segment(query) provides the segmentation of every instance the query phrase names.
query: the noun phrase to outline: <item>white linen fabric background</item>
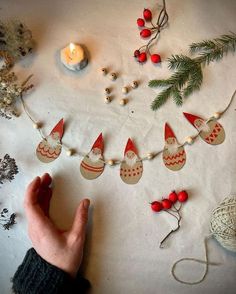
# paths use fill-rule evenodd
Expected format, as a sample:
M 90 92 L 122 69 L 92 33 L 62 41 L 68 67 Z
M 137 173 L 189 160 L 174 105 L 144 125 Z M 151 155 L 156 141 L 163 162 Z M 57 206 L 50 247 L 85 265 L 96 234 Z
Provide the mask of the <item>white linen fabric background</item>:
M 168 77 L 167 58 L 174 54 L 187 54 L 189 44 L 236 30 L 236 2 L 232 0 L 181 0 L 166 0 L 170 25 L 163 31 L 153 50 L 162 56 L 163 62 L 156 67 L 149 61 L 143 66 L 133 61 L 133 51 L 143 44 L 136 25 L 136 19 L 141 16 L 144 6 L 153 9 L 155 18 L 160 10 L 162 1 L 117 1 L 99 0 L 37 1 L 17 0 L 8 1 L 0 0 L 0 14 L 2 20 L 17 18 L 25 23 L 32 31 L 37 44 L 35 52 L 17 64 L 14 68 L 22 81 L 33 72 L 34 90 L 24 98 L 33 115 L 44 124 L 43 133 L 48 134 L 57 122 L 63 117 L 67 123 L 63 140 L 66 144 L 83 152 L 88 152 L 101 130 L 105 138 L 105 157 L 121 159 L 128 136 L 134 140 L 141 156 L 164 147 L 164 122 L 170 123 L 180 143 L 186 136 L 197 133 L 182 115 L 183 111 L 193 113 L 208 118 L 216 111 L 224 109 L 235 89 L 236 71 L 235 55 L 230 54 L 220 62 L 212 64 L 204 69 L 204 80 L 201 90 L 187 99 L 182 108 L 177 108 L 171 99 L 157 112 L 150 111 L 150 104 L 159 90 L 150 89 L 147 84 L 150 79 Z M 10 280 L 31 244 L 27 234 L 27 225 L 23 205 L 25 187 L 33 177 L 48 172 L 53 176 L 54 192 L 51 205 L 50 214 L 55 223 L 62 228 L 69 228 L 76 208 L 81 198 L 90 197 L 92 205 L 85 254 L 82 268 L 85 276 L 92 282 L 92 294 L 158 294 L 235 293 L 236 255 L 226 251 L 214 240 L 209 241 L 210 261 L 219 262 L 220 266 L 211 266 L 205 282 L 195 286 L 188 286 L 177 283 L 170 274 L 172 264 L 178 259 L 184 257 L 204 258 L 203 238 L 209 233 L 209 223 L 211 212 L 222 199 L 235 192 L 236 156 L 235 152 L 236 136 L 236 101 L 220 120 L 226 131 L 226 141 L 220 146 L 211 146 L 199 139 L 191 146 L 186 146 L 187 162 L 183 169 L 177 172 L 170 171 L 164 166 L 161 156 L 149 162 L 144 162 L 143 177 L 137 185 L 131 186 L 124 184 L 119 177 L 119 167 L 106 167 L 102 176 L 93 181 L 83 180 L 79 170 L 81 158 L 77 156 L 67 157 L 64 151 L 54 163 L 44 164 L 36 159 L 35 150 L 41 139 L 24 112 L 19 118 L 10 120 L 0 119 L 0 159 L 6 153 L 15 158 L 19 168 L 19 173 L 13 182 L 2 185 L 0 189 L 1 208 L 6 207 L 18 213 L 17 224 L 11 231 L 0 231 L 0 294 L 11 293 Z M 153 214 L 148 203 L 166 196 L 172 189 L 189 191 L 190 198 L 183 208 L 183 218 L 180 230 L 167 241 L 163 250 L 159 249 L 159 243 L 175 223 L 167 213 Z M 70 72 L 59 63 L 59 50 L 70 42 L 85 44 L 90 53 L 89 65 L 80 73 Z M 204 269 L 202 265 L 184 264 L 178 269 L 181 278 L 198 279 Z M 140 81 L 139 88 L 128 93 L 129 102 L 124 108 L 117 103 L 122 96 L 121 88 L 134 80 Z M 103 66 L 119 74 L 117 81 L 112 82 L 98 72 Z M 112 87 L 114 99 L 110 105 L 103 104 L 104 87 Z

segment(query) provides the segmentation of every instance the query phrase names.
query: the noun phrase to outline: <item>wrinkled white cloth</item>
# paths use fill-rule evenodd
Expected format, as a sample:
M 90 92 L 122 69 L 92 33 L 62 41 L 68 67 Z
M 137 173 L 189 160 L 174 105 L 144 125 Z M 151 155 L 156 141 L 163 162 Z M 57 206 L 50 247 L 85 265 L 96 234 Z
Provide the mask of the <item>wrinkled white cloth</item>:
M 138 65 L 133 58 L 133 51 L 146 42 L 139 38 L 136 19 L 142 16 L 143 7 L 156 8 L 156 1 L 111 1 L 105 0 L 69 1 L 5 1 L 1 0 L 0 5 L 2 19 L 16 18 L 22 20 L 32 31 L 37 44 L 35 53 L 18 63 L 15 69 L 22 81 L 30 74 L 34 74 L 32 81 L 35 86 L 32 92 L 25 96 L 26 103 L 35 118 L 44 123 L 43 133 L 48 135 L 57 122 L 63 117 L 67 123 L 63 140 L 65 144 L 86 154 L 101 131 L 105 139 L 105 159 L 122 159 L 126 142 L 129 137 L 133 139 L 141 155 L 162 149 L 164 145 L 164 124 L 168 121 L 181 144 L 188 135 L 193 135 L 197 132 L 182 115 L 182 111 L 192 113 L 207 119 L 215 112 L 224 109 L 235 89 L 236 67 L 236 57 L 230 54 L 220 62 L 212 64 L 204 69 L 204 81 L 200 90 L 187 99 L 182 108 L 177 108 L 171 99 L 157 112 L 150 111 L 150 104 L 159 90 L 151 89 L 147 86 L 148 80 L 156 78 L 167 78 L 170 74 L 165 60 L 173 54 L 187 54 L 189 44 L 236 30 L 235 18 L 236 2 L 232 0 L 181 0 L 166 0 L 169 17 L 169 26 L 163 31 L 152 51 L 161 54 L 163 62 L 155 67 L 149 60 L 145 65 Z M 47 172 L 52 173 L 54 189 L 50 212 L 52 218 L 60 228 L 67 228 L 71 223 L 77 205 L 82 198 L 90 197 L 92 206 L 83 268 L 85 275 L 93 285 L 92 294 L 158 294 L 195 294 L 199 293 L 230 294 L 235 293 L 236 256 L 221 248 L 216 241 L 209 241 L 210 261 L 222 263 L 219 267 L 211 266 L 206 279 L 202 284 L 191 287 L 176 283 L 170 273 L 172 264 L 178 259 L 184 257 L 204 258 L 203 238 L 209 233 L 209 221 L 211 212 L 223 198 L 235 192 L 236 156 L 235 152 L 236 136 L 236 100 L 220 121 L 226 131 L 226 141 L 220 146 L 210 146 L 199 138 L 192 146 L 186 146 L 187 162 L 181 171 L 173 172 L 165 168 L 160 155 L 152 161 L 145 161 L 143 175 L 139 183 L 133 186 L 126 185 L 119 177 L 119 166 L 112 167 L 106 166 L 103 174 L 97 180 L 89 181 L 82 178 L 79 168 L 82 158 L 77 156 L 67 157 L 64 150 L 57 160 L 49 164 L 43 164 L 36 157 L 35 150 L 41 139 L 24 112 L 19 118 L 8 121 L 0 118 L 0 159 L 6 153 L 15 158 L 20 171 L 12 183 L 5 183 L 0 189 L 1 208 L 5 207 L 18 213 L 17 224 L 11 231 L 0 231 L 0 276 L 1 294 L 10 294 L 10 280 L 26 251 L 31 245 L 27 235 L 27 226 L 23 205 L 25 187 L 33 177 Z M 167 213 L 153 214 L 148 203 L 166 196 L 172 189 L 189 191 L 189 200 L 182 209 L 183 217 L 180 230 L 167 241 L 165 249 L 159 249 L 159 242 L 175 225 L 175 221 Z M 88 66 L 79 73 L 70 72 L 60 63 L 59 50 L 71 42 L 85 44 L 90 54 Z M 201 264 L 179 268 L 181 277 L 196 280 L 205 268 Z M 118 101 L 123 98 L 122 87 L 130 84 L 135 80 L 139 81 L 139 87 L 128 94 L 129 103 L 122 108 Z M 118 74 L 118 79 L 113 82 L 99 72 L 103 66 Z M 113 99 L 108 105 L 103 102 L 104 97 L 103 90 L 111 86 Z M 158 0 L 158 12 L 162 2 Z

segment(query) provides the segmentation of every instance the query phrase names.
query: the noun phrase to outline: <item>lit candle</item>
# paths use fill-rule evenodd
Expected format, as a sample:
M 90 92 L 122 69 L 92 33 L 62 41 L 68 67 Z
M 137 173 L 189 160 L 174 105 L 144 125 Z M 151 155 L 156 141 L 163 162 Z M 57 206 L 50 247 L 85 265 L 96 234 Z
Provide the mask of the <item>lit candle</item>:
M 74 71 L 78 71 L 82 69 L 87 65 L 88 61 L 88 59 L 84 50 L 80 45 L 72 43 L 70 43 L 69 46 L 66 47 L 61 50 L 61 55 L 60 53 L 61 59 L 61 61 L 65 67 L 66 66 L 69 69 Z

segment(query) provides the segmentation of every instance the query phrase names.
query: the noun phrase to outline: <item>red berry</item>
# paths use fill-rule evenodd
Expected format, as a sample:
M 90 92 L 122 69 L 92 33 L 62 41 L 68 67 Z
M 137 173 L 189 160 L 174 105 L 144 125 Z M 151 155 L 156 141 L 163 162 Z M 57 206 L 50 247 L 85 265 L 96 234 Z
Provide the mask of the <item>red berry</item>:
M 138 17 L 137 22 L 138 27 L 144 27 L 145 23 L 144 19 L 140 18 L 139 19 Z
M 146 62 L 147 58 L 147 56 L 145 52 L 141 53 L 138 57 L 138 61 L 141 63 L 142 63 Z
M 158 54 L 152 54 L 151 57 L 151 61 L 154 63 L 160 63 L 161 61 L 161 56 Z
M 156 212 L 158 212 L 162 210 L 163 208 L 162 203 L 157 201 L 155 201 L 151 203 L 151 209 Z
M 172 202 L 168 199 L 163 199 L 162 201 L 162 205 L 164 209 L 170 209 L 172 205 Z
M 140 51 L 139 50 L 135 50 L 134 53 L 134 57 L 136 57 L 136 58 L 140 56 Z
M 144 9 L 143 14 L 143 16 L 146 21 L 150 21 L 152 18 L 152 12 L 148 9 Z
M 169 195 L 168 197 L 171 202 L 174 203 L 178 200 L 178 197 L 175 191 L 172 191 Z
M 151 36 L 151 31 L 148 29 L 144 29 L 140 32 L 140 36 L 144 38 L 147 38 Z
M 179 202 L 183 202 L 187 201 L 188 197 L 188 193 L 187 192 L 183 190 L 184 191 L 179 192 L 178 194 L 178 198 Z

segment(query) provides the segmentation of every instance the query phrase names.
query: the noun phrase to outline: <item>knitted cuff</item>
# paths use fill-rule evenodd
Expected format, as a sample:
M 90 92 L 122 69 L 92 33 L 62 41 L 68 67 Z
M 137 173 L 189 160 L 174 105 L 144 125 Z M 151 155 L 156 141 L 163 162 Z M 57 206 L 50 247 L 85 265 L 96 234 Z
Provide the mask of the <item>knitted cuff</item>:
M 72 279 L 69 275 L 62 270 L 52 265 L 40 257 L 35 250 L 32 248 L 27 251 L 26 255 L 22 263 L 17 270 L 12 280 L 13 284 L 13 291 L 17 294 L 49 294 L 80 293 L 85 293 L 89 287 L 90 283 L 79 275 L 77 275 L 76 279 Z

